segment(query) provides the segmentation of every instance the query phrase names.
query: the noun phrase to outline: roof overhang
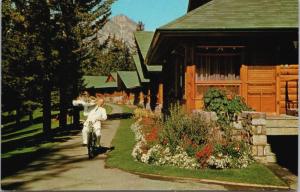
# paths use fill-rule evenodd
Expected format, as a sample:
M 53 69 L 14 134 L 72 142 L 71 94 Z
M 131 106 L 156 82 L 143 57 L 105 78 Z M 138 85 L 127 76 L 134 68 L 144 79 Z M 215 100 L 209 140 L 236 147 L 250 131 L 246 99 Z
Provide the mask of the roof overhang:
M 185 44 L 193 44 L 198 43 L 194 40 L 197 36 L 197 40 L 200 36 L 201 38 L 220 37 L 255 37 L 259 36 L 262 37 L 280 37 L 285 36 L 291 39 L 298 39 L 298 28 L 256 28 L 250 29 L 252 28 L 242 29 L 243 28 L 227 29 L 222 28 L 220 29 L 214 29 L 210 28 L 204 29 L 162 29 L 158 28 L 154 35 L 148 51 L 147 55 L 145 59 L 146 66 L 154 65 L 157 63 L 163 63 L 163 61 L 159 59 L 160 56 L 165 54 L 169 52 L 173 49 L 180 44 L 184 45 Z

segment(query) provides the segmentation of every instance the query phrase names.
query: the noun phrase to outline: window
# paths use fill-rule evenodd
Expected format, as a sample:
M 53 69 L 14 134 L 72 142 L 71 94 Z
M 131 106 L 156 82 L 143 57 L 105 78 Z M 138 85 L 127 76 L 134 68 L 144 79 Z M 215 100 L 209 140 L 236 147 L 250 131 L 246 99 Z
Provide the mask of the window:
M 197 55 L 196 81 L 209 81 L 236 80 L 240 80 L 241 55 L 234 49 L 215 48 L 213 49 L 200 49 L 198 54 Z
M 205 46 L 201 47 L 199 46 L 197 50 L 196 58 L 196 62 L 195 93 L 195 100 L 201 100 L 204 94 L 208 89 L 213 87 L 216 88 L 223 89 L 229 96 L 233 94 L 235 95 L 239 95 L 241 91 L 240 71 L 241 65 L 241 47 L 221 46 L 223 47 L 213 46 Z

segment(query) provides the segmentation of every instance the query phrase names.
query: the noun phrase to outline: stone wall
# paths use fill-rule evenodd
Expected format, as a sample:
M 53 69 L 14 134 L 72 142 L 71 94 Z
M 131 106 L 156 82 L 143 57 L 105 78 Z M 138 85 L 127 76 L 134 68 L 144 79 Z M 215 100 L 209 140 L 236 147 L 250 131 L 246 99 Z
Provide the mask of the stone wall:
M 234 128 L 232 135 L 232 140 L 242 141 L 246 142 L 250 144 L 252 149 L 252 154 L 255 159 L 256 160 L 263 163 L 272 162 L 276 162 L 276 158 L 275 154 L 271 152 L 270 146 L 267 142 L 266 125 L 266 113 L 261 112 L 247 111 L 243 111 L 237 119 L 237 121 L 232 124 Z M 195 110 L 192 112 L 201 114 L 205 119 L 207 121 L 215 121 L 218 119 L 215 112 L 208 112 L 199 110 Z M 213 130 L 215 139 L 221 140 L 222 136 L 222 131 L 218 129 L 217 130 Z
M 263 163 L 272 162 L 276 162 L 276 160 L 275 156 L 271 151 L 270 145 L 267 143 L 266 126 L 266 113 L 261 112 L 243 111 L 241 115 L 240 120 L 242 124 L 244 130 L 250 129 L 250 142 L 252 149 L 252 154 L 255 159 Z

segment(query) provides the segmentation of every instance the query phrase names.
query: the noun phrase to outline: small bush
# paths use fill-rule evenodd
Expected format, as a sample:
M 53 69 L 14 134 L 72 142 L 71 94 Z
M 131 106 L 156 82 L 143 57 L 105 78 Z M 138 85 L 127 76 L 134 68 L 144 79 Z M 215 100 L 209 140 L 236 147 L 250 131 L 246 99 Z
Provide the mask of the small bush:
M 221 127 L 227 136 L 230 137 L 231 135 L 230 130 L 232 122 L 236 121 L 238 115 L 243 111 L 251 110 L 245 103 L 242 97 L 238 96 L 233 96 L 232 99 L 228 99 L 226 95 L 225 91 L 218 89 L 214 88 L 210 88 L 204 95 L 204 102 L 205 110 L 210 111 L 215 111 L 218 117 L 218 122 Z
M 208 123 L 201 114 L 192 114 L 188 115 L 178 103 L 171 106 L 170 110 L 170 114 L 162 124 L 162 130 L 160 133 L 160 138 L 161 142 L 166 142 L 170 145 L 171 151 L 175 150 L 178 145 L 187 149 L 190 155 L 194 155 L 196 150 L 198 146 L 203 144 L 208 141 L 208 134 L 209 130 L 213 127 L 213 123 Z
M 136 118 L 139 120 L 132 127 L 132 129 L 135 133 L 137 143 L 132 152 L 132 156 L 137 160 L 148 164 L 163 165 L 171 165 L 184 168 L 195 169 L 208 167 L 215 168 L 238 168 L 247 167 L 251 162 L 250 149 L 248 144 L 244 142 L 236 142 L 215 133 L 221 129 L 213 122 L 208 121 L 201 113 L 187 114 L 181 106 L 177 103 L 172 105 L 171 104 L 170 113 L 165 119 L 165 121 L 156 121 L 154 117 L 150 118 L 149 115 L 140 115 L 141 118 Z M 219 97 L 222 95 L 217 93 L 216 96 Z M 143 114 L 139 110 L 137 114 Z M 217 138 L 222 137 L 222 139 Z

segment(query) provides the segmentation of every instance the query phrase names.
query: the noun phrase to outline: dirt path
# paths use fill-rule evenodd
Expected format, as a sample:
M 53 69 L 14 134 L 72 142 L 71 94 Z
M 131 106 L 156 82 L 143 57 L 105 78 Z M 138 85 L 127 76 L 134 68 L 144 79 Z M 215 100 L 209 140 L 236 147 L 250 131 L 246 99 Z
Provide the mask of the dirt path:
M 105 168 L 105 163 L 106 153 L 99 154 L 96 158 L 89 160 L 87 157 L 87 152 L 86 148 L 81 146 L 81 134 L 78 134 L 68 141 L 57 146 L 53 153 L 49 154 L 30 164 L 23 170 L 12 176 L 3 179 L 1 186 L 5 189 L 32 190 L 123 190 L 145 190 L 149 189 L 164 190 L 180 190 L 184 189 L 211 190 L 226 190 L 223 186 L 219 185 L 198 183 L 194 182 L 170 181 L 166 181 L 143 178 L 139 176 L 116 169 L 109 169 Z M 110 147 L 110 143 L 116 132 L 117 128 L 120 124 L 120 120 L 107 120 L 103 125 L 101 143 L 105 147 Z M 112 105 L 113 109 L 112 113 L 121 113 L 122 109 L 118 106 Z

